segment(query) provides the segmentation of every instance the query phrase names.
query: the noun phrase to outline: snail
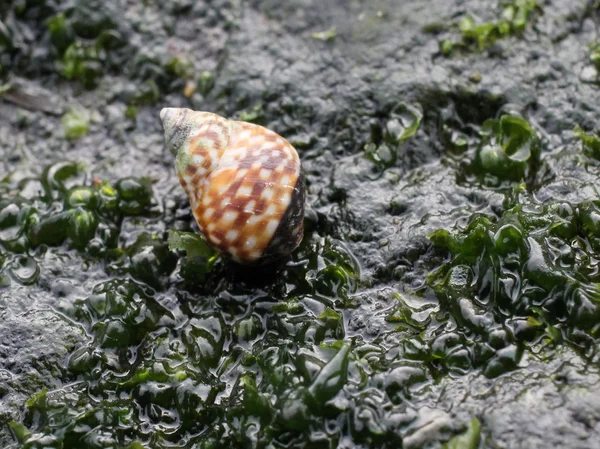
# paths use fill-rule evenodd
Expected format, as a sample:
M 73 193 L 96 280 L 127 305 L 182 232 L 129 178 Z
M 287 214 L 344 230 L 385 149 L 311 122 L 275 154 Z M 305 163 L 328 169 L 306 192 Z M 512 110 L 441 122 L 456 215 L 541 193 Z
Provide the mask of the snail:
M 303 237 L 303 227 L 305 192 L 305 183 L 298 154 L 291 144 L 273 131 L 255 124 L 227 119 L 213 113 L 192 111 L 184 108 L 163 108 L 160 114 L 164 129 L 166 144 L 175 157 L 175 166 L 181 184 L 188 195 L 193 214 L 202 235 L 207 243 L 227 258 L 242 264 L 265 264 L 289 255 L 300 243 Z

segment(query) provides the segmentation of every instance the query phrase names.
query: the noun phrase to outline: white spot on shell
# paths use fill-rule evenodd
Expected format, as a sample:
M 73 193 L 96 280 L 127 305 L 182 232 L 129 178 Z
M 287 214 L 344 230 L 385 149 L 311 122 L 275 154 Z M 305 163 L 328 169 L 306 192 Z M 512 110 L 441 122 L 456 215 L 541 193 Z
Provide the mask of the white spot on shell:
M 223 215 L 221 220 L 223 224 L 227 225 L 231 225 L 235 221 L 239 214 L 235 211 L 233 211 L 229 210 L 231 211 L 226 211 Z
M 274 204 L 271 204 L 266 210 L 264 213 L 264 215 L 269 216 L 276 214 L 277 208 Z
M 200 165 L 204 164 L 204 158 L 198 154 L 194 154 L 190 159 L 190 162 L 195 165 Z
M 292 153 L 287 145 L 284 148 L 283 146 L 283 151 L 285 154 L 286 159 L 293 159 L 294 157 L 293 153 Z
M 269 187 L 265 187 L 262 192 L 261 195 L 261 197 L 268 201 L 269 201 L 273 198 L 274 194 L 274 190 L 273 189 Z
M 247 148 L 242 146 L 242 147 L 233 148 L 229 147 L 227 150 L 227 158 L 235 160 L 239 159 L 244 156 L 247 152 Z
M 281 184 L 287 186 L 290 184 L 290 180 L 289 176 L 283 176 L 280 181 Z
M 236 196 L 239 197 L 247 197 L 251 196 L 252 192 L 252 186 L 245 185 L 240 187 L 239 187 L 236 193 Z
M 226 233 L 225 238 L 230 242 L 232 242 L 238 237 L 239 233 L 237 230 L 230 230 Z
M 263 168 L 264 169 L 261 169 L 259 173 L 259 177 L 263 180 L 267 180 L 270 176 L 271 174 L 271 170 Z
M 209 220 L 214 214 L 215 213 L 215 209 L 213 208 L 207 208 L 204 212 L 203 217 L 204 215 L 204 219 Z
M 244 212 L 249 213 L 254 213 L 254 208 L 256 205 L 256 201 L 254 200 L 249 201 L 244 207 Z
M 248 169 L 241 169 L 237 171 L 236 175 L 236 179 L 240 179 L 244 177 L 248 171 Z
M 223 209 L 232 202 L 230 197 L 224 197 L 220 204 L 221 209 Z
M 270 220 L 270 221 L 266 228 L 266 232 L 270 235 L 274 234 L 279 224 L 279 221 L 277 220 Z
M 252 226 L 253 225 L 257 223 L 261 220 L 261 216 L 259 215 L 253 215 L 247 219 L 247 224 Z
M 196 150 L 205 151 L 214 148 L 214 140 L 201 137 L 197 141 L 196 145 L 198 145 L 193 149 Z M 192 149 L 190 146 L 190 153 Z
M 265 140 L 263 135 L 253 135 L 249 140 L 249 144 L 252 145 L 258 144 Z
M 238 141 L 242 140 L 246 140 L 249 139 L 252 134 L 252 131 L 250 130 L 243 130 L 237 135 L 237 139 Z
M 289 194 L 285 194 L 287 195 L 282 195 L 279 200 L 280 205 L 281 205 L 285 208 L 286 208 L 290 205 L 291 201 L 291 195 Z
M 229 187 L 228 185 L 224 184 L 218 188 L 218 193 L 219 195 L 223 195 L 224 193 Z
M 248 249 L 253 249 L 256 245 L 256 239 L 253 235 L 246 240 L 244 247 Z

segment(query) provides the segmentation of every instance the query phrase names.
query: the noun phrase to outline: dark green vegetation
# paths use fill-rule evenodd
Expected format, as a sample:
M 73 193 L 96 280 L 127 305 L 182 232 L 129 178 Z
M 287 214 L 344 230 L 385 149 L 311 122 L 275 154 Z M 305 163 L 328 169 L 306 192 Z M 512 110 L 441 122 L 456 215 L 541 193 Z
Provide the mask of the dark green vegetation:
M 530 23 L 534 21 L 534 16 L 542 12 L 541 4 L 534 0 L 517 0 L 500 2 L 499 7 L 501 13 L 499 18 L 488 22 L 477 21 L 468 13 L 461 19 L 457 26 L 461 36 L 461 40 L 443 39 L 440 44 L 440 50 L 444 56 L 449 56 L 458 51 L 480 51 L 491 46 L 498 40 L 521 34 Z
M 596 448 L 600 437 L 600 287 L 599 105 L 596 38 L 597 4 L 589 1 L 430 0 L 363 2 L 302 0 L 202 1 L 102 1 L 14 0 L 0 5 L 0 447 L 15 448 L 453 448 Z M 193 219 L 164 144 L 157 113 L 162 106 L 186 106 L 264 124 L 288 138 L 301 153 L 309 189 L 305 239 L 290 261 L 259 271 L 225 265 L 193 232 Z

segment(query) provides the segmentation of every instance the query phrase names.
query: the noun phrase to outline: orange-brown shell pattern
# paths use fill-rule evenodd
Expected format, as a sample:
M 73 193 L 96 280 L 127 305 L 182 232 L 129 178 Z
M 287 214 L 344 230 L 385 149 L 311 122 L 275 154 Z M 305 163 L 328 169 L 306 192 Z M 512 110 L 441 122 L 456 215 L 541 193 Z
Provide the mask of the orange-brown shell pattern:
M 182 108 L 166 108 L 161 111 L 166 143 L 176 158 L 175 165 L 180 182 L 189 198 L 195 220 L 206 241 L 220 253 L 236 262 L 250 264 L 267 262 L 286 256 L 298 246 L 303 236 L 305 189 L 300 160 L 296 151 L 291 144 L 273 131 L 255 124 L 229 120 L 212 113 L 194 111 Z

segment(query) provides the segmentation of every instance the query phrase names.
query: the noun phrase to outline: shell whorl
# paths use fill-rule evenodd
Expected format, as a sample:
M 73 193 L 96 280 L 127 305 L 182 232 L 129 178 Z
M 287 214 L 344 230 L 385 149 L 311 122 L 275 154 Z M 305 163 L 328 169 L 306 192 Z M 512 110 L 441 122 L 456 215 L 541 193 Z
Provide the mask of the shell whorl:
M 231 128 L 229 121 L 215 114 L 203 112 L 197 112 L 182 108 L 164 108 L 160 114 L 165 130 L 165 142 L 175 156 L 176 170 L 181 183 L 189 198 L 193 209 L 195 209 L 203 191 L 206 178 L 216 169 L 230 138 Z
M 181 183 L 188 195 L 194 216 L 201 232 L 209 244 L 236 262 L 251 263 L 275 259 L 287 254 L 297 247 L 302 239 L 305 191 L 300 161 L 295 149 L 284 139 L 272 131 L 251 123 L 231 121 L 212 113 L 197 112 L 186 109 L 168 108 L 161 111 L 167 145 L 176 156 L 175 166 Z

